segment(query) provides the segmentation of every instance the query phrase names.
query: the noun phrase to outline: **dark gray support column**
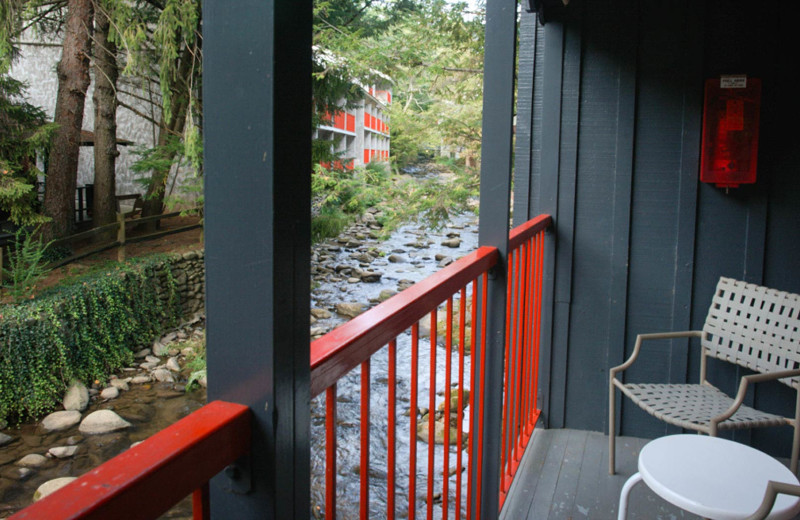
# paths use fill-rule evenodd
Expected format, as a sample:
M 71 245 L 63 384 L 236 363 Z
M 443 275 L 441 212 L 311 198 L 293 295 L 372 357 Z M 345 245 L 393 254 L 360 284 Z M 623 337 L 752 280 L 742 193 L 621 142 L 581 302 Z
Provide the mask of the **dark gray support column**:
M 554 403 L 561 403 L 562 408 L 565 400 L 566 384 L 565 380 L 553 379 L 553 361 L 555 298 L 556 254 L 560 224 L 558 220 L 558 185 L 559 181 L 562 87 L 563 72 L 564 28 L 561 22 L 551 22 L 544 27 L 544 43 L 542 123 L 543 134 L 542 139 L 540 183 L 541 191 L 537 198 L 541 213 L 549 214 L 556 219 L 555 231 L 547 234 L 545 242 L 545 256 L 544 287 L 542 299 L 540 366 L 540 393 L 542 417 L 546 427 L 563 427 L 563 412 L 560 415 L 561 424 L 554 424 L 551 419 L 551 410 Z
M 698 178 L 698 164 L 697 159 L 700 155 L 700 146 L 702 126 L 703 94 L 697 86 L 703 83 L 702 69 L 703 65 L 703 20 L 702 11 L 689 7 L 686 12 L 685 34 L 681 38 L 687 63 L 684 74 L 683 91 L 683 137 L 681 151 L 680 183 L 678 197 L 678 225 L 676 255 L 676 266 L 672 312 L 673 320 L 671 330 L 689 330 L 691 326 L 694 263 L 697 216 Z M 690 356 L 689 341 L 676 341 L 672 341 L 672 354 L 670 381 L 689 381 L 697 378 L 697 373 L 690 374 L 688 369 Z
M 484 77 L 479 240 L 480 244 L 497 247 L 500 253 L 500 261 L 489 281 L 487 304 L 486 355 L 485 377 L 482 388 L 484 399 L 483 466 L 480 517 L 487 519 L 497 518 L 499 510 L 499 495 L 505 316 L 507 274 L 506 269 L 508 246 L 514 100 L 514 84 L 516 41 L 516 3 L 505 0 L 488 0 L 487 4 Z
M 624 27 L 619 45 L 619 84 L 617 108 L 617 132 L 615 176 L 616 180 L 613 198 L 613 218 L 611 228 L 611 242 L 610 305 L 608 305 L 607 367 L 614 367 L 624 362 L 626 347 L 625 343 L 627 326 L 628 269 L 630 262 L 630 242 L 636 123 L 638 41 L 639 35 L 638 26 L 639 14 L 637 2 L 627 2 L 620 16 L 623 20 L 619 27 Z M 621 413 L 617 412 L 616 417 L 616 432 L 620 433 Z M 617 402 L 616 410 L 621 410 L 621 395 L 616 395 Z M 610 431 L 607 423 L 605 432 Z
M 258 519 L 309 518 L 309 300 L 311 88 L 311 1 L 244 0 L 239 2 L 206 0 L 204 4 L 205 205 L 209 399 L 220 399 L 247 404 L 254 414 L 252 452 L 239 466 L 211 480 L 211 511 L 215 518 Z
M 514 160 L 514 193 L 513 226 L 519 226 L 534 216 L 531 206 L 532 194 L 534 190 L 533 151 L 534 107 L 534 93 L 536 62 L 536 44 L 538 24 L 535 14 L 523 9 L 520 15 L 519 30 L 519 46 L 517 96 L 517 109 L 515 153 Z

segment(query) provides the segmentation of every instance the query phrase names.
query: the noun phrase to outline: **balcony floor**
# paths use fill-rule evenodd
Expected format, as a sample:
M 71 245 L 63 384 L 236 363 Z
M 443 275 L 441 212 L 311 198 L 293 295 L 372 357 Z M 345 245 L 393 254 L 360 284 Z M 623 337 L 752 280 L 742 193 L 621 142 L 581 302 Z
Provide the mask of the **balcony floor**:
M 620 493 L 623 484 L 636 470 L 639 451 L 649 440 L 620 436 L 617 441 L 617 475 L 608 475 L 608 437 L 602 433 L 573 430 L 541 430 L 536 431 L 524 456 L 501 514 L 501 520 L 561 520 L 574 519 L 609 520 L 616 519 Z M 643 483 L 639 483 L 631 491 L 628 510 L 628 520 L 648 519 L 653 520 L 700 519 L 662 500 Z

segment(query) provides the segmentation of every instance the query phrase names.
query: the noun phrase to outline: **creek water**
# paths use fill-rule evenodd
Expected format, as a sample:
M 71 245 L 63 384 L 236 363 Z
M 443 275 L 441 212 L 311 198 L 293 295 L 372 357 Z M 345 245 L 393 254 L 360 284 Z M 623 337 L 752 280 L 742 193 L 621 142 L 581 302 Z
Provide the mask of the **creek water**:
M 63 432 L 43 433 L 36 422 L 2 430 L 14 441 L 0 448 L 0 519 L 30 504 L 37 486 L 51 479 L 67 476 L 79 476 L 201 407 L 206 401 L 205 390 L 183 393 L 182 385 L 174 383 L 136 384 L 112 401 L 93 402 L 84 414 L 99 409 L 111 409 L 134 425 L 129 430 L 96 436 L 81 436 L 76 426 Z M 458 258 L 474 250 L 477 244 L 477 226 L 475 215 L 457 215 L 441 230 L 431 230 L 416 224 L 403 225 L 385 241 L 377 242 L 369 239 L 367 225 L 354 226 L 337 241 L 333 240 L 313 246 L 316 265 L 329 266 L 328 273 L 315 276 L 311 298 L 313 307 L 330 310 L 332 315 L 313 324 L 317 332 L 329 330 L 347 319 L 332 312 L 337 302 L 375 303 L 381 292 L 419 281 L 436 271 L 441 264 L 436 255 Z M 358 517 L 360 467 L 360 369 L 356 368 L 337 383 L 337 519 Z M 388 374 L 387 351 L 384 347 L 372 357 L 371 368 L 370 427 L 370 514 L 377 519 L 385 516 L 388 409 Z M 409 475 L 409 447 L 416 422 L 416 411 L 410 411 L 411 361 L 410 333 L 405 333 L 397 339 L 397 489 L 397 517 L 406 517 Z M 325 393 L 311 402 L 311 488 L 312 516 L 321 518 L 324 505 L 325 438 L 324 433 Z M 23 476 L 14 462 L 31 453 L 45 454 L 50 447 L 79 445 L 75 457 L 65 459 L 49 458 L 46 464 Z M 419 358 L 418 407 L 429 407 L 430 339 L 420 339 Z M 414 440 L 417 444 L 417 498 L 414 508 L 424 512 L 427 484 L 427 443 Z M 358 282 L 337 272 L 335 267 L 345 265 L 381 273 L 380 281 L 371 283 Z M 445 348 L 441 343 L 436 349 L 437 405 L 444 400 Z M 435 447 L 435 491 L 441 491 L 443 479 L 443 447 Z M 185 499 L 163 518 L 191 518 L 191 503 Z M 371 249 L 379 253 L 372 262 L 364 263 L 353 258 Z M 458 354 L 453 352 L 452 383 L 458 382 Z M 446 247 L 442 242 L 455 237 L 461 239 L 458 247 Z M 452 511 L 455 480 L 454 474 L 450 479 L 450 506 Z M 455 468 L 456 448 L 450 448 L 450 468 Z M 469 360 L 467 356 L 464 379 L 468 382 Z M 467 481 L 465 471 L 462 476 L 464 490 Z M 442 511 L 437 503 L 435 517 Z M 463 463 L 466 468 L 467 458 L 464 450 Z M 468 430 L 466 418 L 462 430 Z
M 373 300 L 385 289 L 393 290 L 404 281 L 418 282 L 440 268 L 436 255 L 458 258 L 477 249 L 477 223 L 474 215 L 458 215 L 440 230 L 430 230 L 418 225 L 407 225 L 400 228 L 385 242 L 380 242 L 379 249 L 386 255 L 371 263 L 369 267 L 384 273 L 378 283 L 327 282 L 312 293 L 312 306 L 329 308 L 337 301 L 359 302 Z M 419 441 L 410 432 L 416 429 L 416 411 L 411 411 L 411 332 L 406 332 L 397 339 L 396 468 L 397 518 L 408 517 L 409 453 L 411 438 L 417 443 L 416 500 L 414 506 L 418 512 L 426 511 L 428 443 Z M 358 518 L 361 449 L 360 438 L 360 368 L 356 368 L 337 383 L 337 518 Z M 388 428 L 388 350 L 385 346 L 372 357 L 370 368 L 371 378 L 370 409 L 370 516 L 374 518 L 386 517 Z M 319 518 L 323 517 L 325 454 L 325 393 L 312 400 L 311 417 L 311 473 L 312 513 Z M 429 408 L 431 339 L 420 338 L 419 347 L 417 407 Z M 436 349 L 436 405 L 444 401 L 446 349 L 440 340 Z M 443 446 L 436 445 L 435 450 L 434 489 L 436 494 L 441 493 L 443 481 Z M 346 263 L 352 252 L 344 248 L 334 252 L 333 264 Z M 458 383 L 458 355 L 455 347 L 452 353 L 451 383 Z M 454 506 L 455 474 L 449 476 L 450 511 Z M 456 235 L 462 241 L 457 248 L 443 246 L 442 242 Z M 456 447 L 451 446 L 448 475 L 456 466 Z M 466 355 L 464 379 L 468 388 L 470 357 Z M 435 500 L 434 517 L 439 518 L 441 513 L 440 498 Z M 464 412 L 463 431 L 468 432 L 468 409 Z M 466 471 L 462 475 L 462 494 L 466 491 Z M 467 463 L 466 449 L 462 452 L 463 468 Z M 398 257 L 394 263 L 385 259 L 391 255 Z M 454 313 L 458 308 L 458 300 L 454 300 Z

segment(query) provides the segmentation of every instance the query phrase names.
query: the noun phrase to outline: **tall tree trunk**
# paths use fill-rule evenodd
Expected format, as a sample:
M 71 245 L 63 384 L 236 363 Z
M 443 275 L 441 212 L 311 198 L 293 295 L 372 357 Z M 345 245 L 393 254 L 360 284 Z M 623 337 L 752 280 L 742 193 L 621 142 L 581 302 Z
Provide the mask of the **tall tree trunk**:
M 95 167 L 94 182 L 93 222 L 96 227 L 116 222 L 116 199 L 115 166 L 116 158 L 119 154 L 116 143 L 116 111 L 117 107 L 116 94 L 116 85 L 118 74 L 116 55 L 116 46 L 109 38 L 110 22 L 107 12 L 101 7 L 95 11 L 95 87 L 93 97 L 95 112 L 95 124 L 94 163 Z
M 57 67 L 58 89 L 54 121 L 59 125 L 52 142 L 49 155 L 48 168 L 45 186 L 44 213 L 53 219 L 44 230 L 45 238 L 56 238 L 68 235 L 74 229 L 75 213 L 75 197 L 80 139 L 86 93 L 90 82 L 89 71 L 90 46 L 93 16 L 92 0 L 69 0 L 62 52 L 62 57 Z
M 162 112 L 161 123 L 159 129 L 158 146 L 165 146 L 172 136 L 179 136 L 184 132 L 189 101 L 189 75 L 192 74 L 193 56 L 192 50 L 187 47 L 181 54 L 181 61 L 176 82 L 171 92 L 171 117 L 166 121 Z M 169 176 L 170 168 L 156 169 L 152 172 L 151 180 L 146 193 L 142 213 L 142 217 L 161 214 L 163 210 L 166 184 Z M 147 225 L 155 228 L 155 223 Z

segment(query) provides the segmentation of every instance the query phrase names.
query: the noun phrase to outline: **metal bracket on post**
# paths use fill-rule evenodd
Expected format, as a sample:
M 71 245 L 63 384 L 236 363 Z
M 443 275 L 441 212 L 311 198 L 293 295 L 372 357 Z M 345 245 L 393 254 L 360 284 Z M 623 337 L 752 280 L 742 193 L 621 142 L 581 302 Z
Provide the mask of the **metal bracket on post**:
M 250 455 L 245 455 L 232 464 L 228 466 L 223 470 L 223 474 L 227 477 L 227 482 L 224 486 L 224 491 L 234 494 L 241 495 L 249 493 L 252 489 L 251 466 Z

